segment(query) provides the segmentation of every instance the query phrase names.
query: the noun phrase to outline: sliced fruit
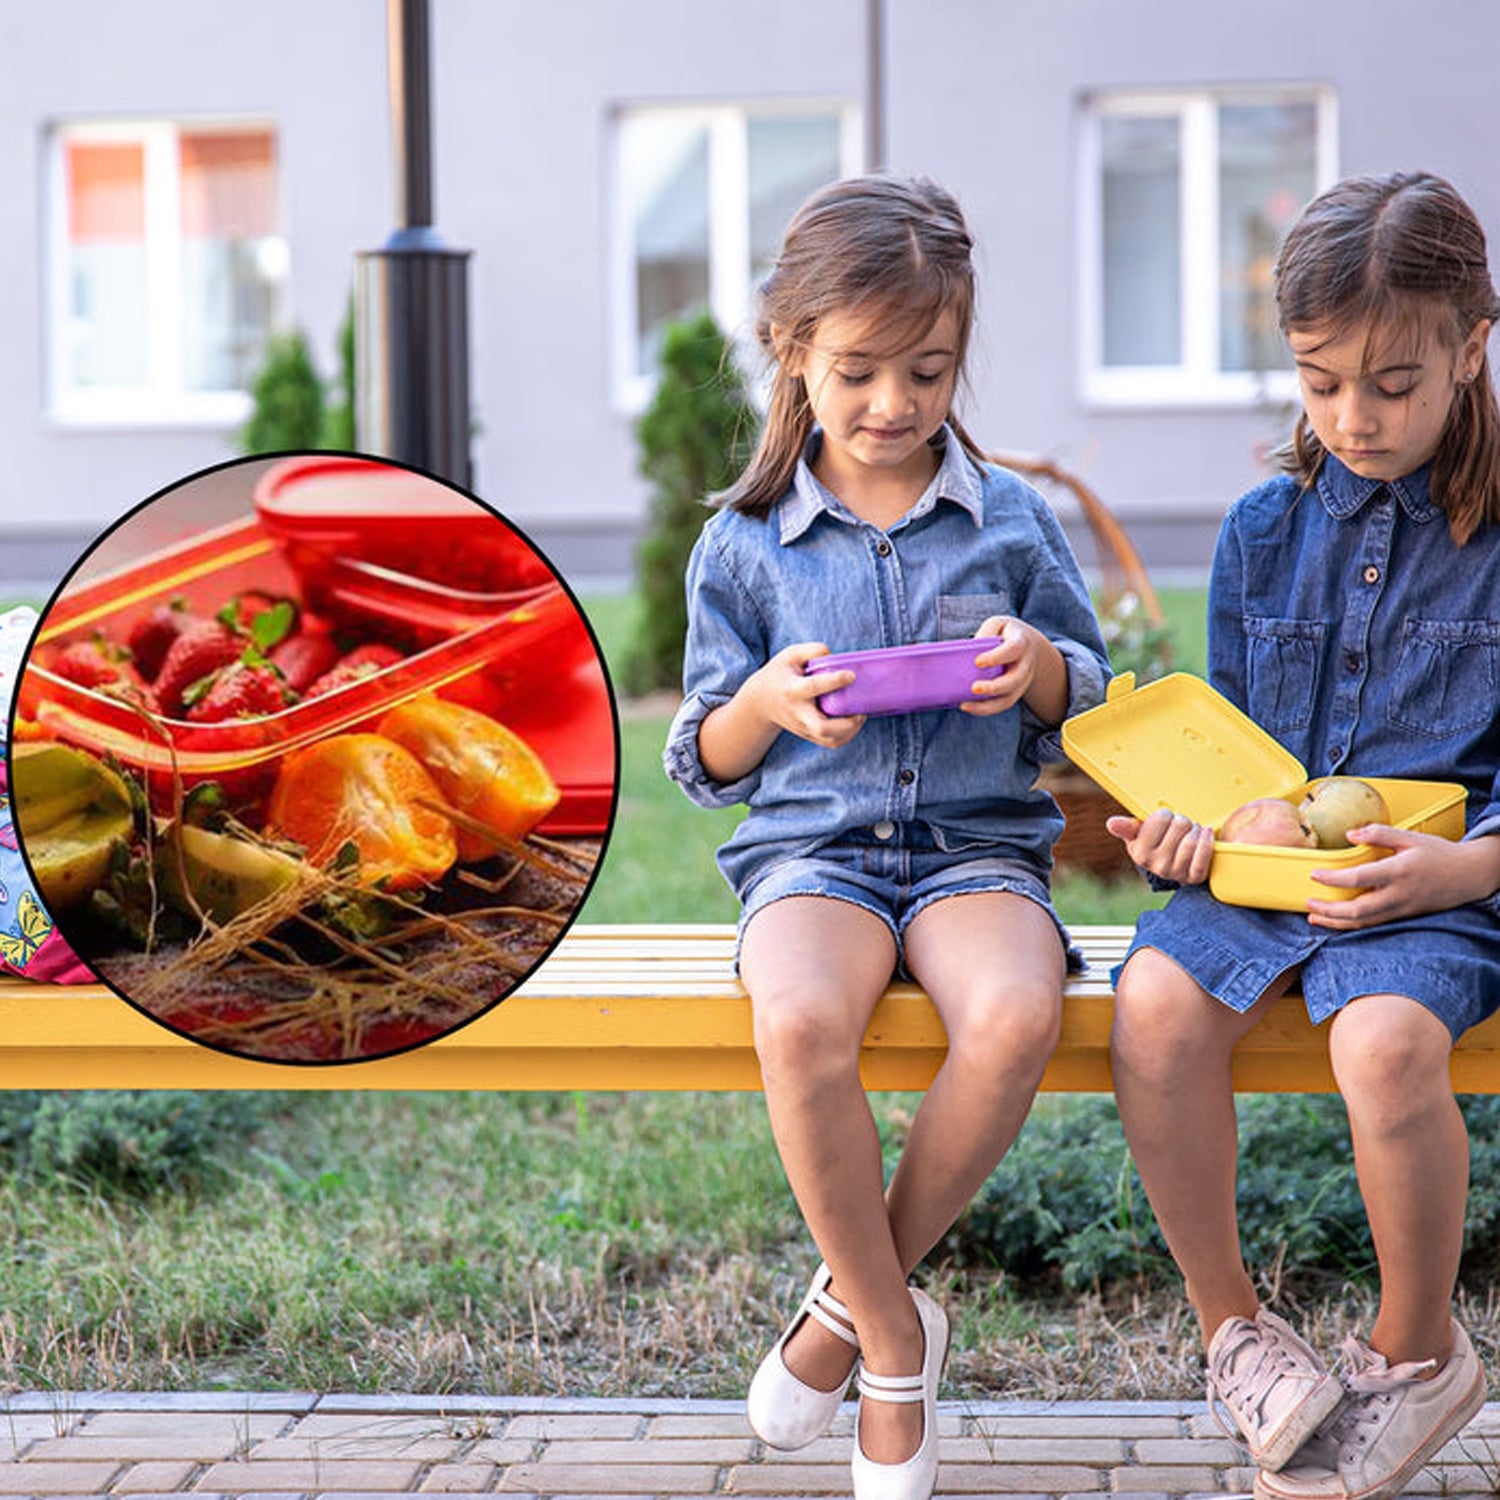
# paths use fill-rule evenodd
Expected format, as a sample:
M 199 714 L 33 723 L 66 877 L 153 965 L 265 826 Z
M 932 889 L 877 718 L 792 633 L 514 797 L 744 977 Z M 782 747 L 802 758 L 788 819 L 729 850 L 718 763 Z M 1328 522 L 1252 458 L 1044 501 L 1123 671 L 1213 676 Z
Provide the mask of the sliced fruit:
M 44 903 L 56 912 L 80 904 L 104 881 L 114 849 L 127 840 L 134 825 L 129 791 L 122 777 L 93 755 L 53 741 L 34 741 L 12 745 L 10 775 L 16 826 Z
M 268 831 L 301 845 L 314 865 L 327 866 L 347 843 L 358 852 L 362 880 L 398 890 L 438 880 L 458 858 L 452 823 L 433 806 L 444 800 L 438 787 L 419 761 L 406 748 L 379 734 L 357 733 L 333 736 L 287 755 L 279 770 L 268 808 Z
M 291 856 L 240 838 L 194 826 L 171 824 L 164 831 L 156 852 L 157 879 L 165 900 L 192 917 L 201 911 L 217 923 L 224 924 L 280 894 L 298 881 L 303 864 Z
M 425 693 L 389 711 L 379 722 L 378 732 L 405 746 L 428 769 L 448 805 L 509 840 L 523 839 L 557 804 L 561 795 L 543 761 L 525 741 L 500 722 L 475 709 Z M 467 861 L 486 858 L 501 846 L 474 830 L 460 827 L 457 835 L 459 859 Z

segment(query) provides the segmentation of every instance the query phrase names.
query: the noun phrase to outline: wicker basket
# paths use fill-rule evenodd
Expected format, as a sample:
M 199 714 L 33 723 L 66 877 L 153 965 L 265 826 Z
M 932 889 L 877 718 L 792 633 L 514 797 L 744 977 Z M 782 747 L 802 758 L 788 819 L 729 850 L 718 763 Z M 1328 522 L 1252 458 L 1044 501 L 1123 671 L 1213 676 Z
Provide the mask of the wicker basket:
M 1064 520 L 1080 514 L 1092 541 L 1094 556 L 1082 560 L 1094 566 L 1100 575 L 1099 608 L 1108 610 L 1126 595 L 1133 595 L 1147 622 L 1156 628 L 1165 624 L 1160 602 L 1138 552 L 1124 528 L 1089 486 L 1075 475 L 1049 460 L 1008 454 L 994 454 L 993 461 L 1022 475 L 1042 492 Z M 1107 880 L 1136 874 L 1122 843 L 1106 831 L 1105 818 L 1125 810 L 1089 777 L 1069 764 L 1045 766 L 1039 784 L 1053 795 L 1067 821 L 1053 854 L 1058 870 L 1082 870 Z M 1170 649 L 1162 645 L 1159 652 L 1169 665 Z

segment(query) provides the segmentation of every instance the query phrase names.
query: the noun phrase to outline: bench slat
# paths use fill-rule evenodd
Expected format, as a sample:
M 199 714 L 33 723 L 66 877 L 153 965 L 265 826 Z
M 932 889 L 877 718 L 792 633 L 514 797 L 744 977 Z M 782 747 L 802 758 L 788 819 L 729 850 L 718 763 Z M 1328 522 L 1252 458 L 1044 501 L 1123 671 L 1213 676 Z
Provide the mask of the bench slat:
M 727 925 L 574 926 L 539 970 L 504 1003 L 446 1038 L 397 1057 L 338 1066 L 277 1065 L 246 1060 L 193 1043 L 166 1030 L 99 985 L 53 988 L 0 978 L 0 1088 L 330 1088 L 524 1090 L 754 1090 L 760 1087 L 747 998 L 733 972 L 734 928 Z M 1060 1045 L 1041 1086 L 1048 1091 L 1095 1092 L 1110 1089 L 1108 1041 L 1112 1012 L 1109 972 L 1124 950 L 1132 929 L 1121 926 L 1074 929 L 1092 968 L 1069 982 Z M 930 1082 L 945 1056 L 945 1034 L 935 1011 L 919 987 L 896 982 L 880 1000 L 867 1033 L 862 1073 L 870 1089 L 922 1089 Z M 1235 1052 L 1234 1085 L 1249 1092 L 1327 1092 L 1334 1088 L 1326 1051 L 1326 1032 L 1309 1024 L 1300 996 L 1285 996 Z M 1500 1015 L 1466 1035 L 1455 1053 L 1451 1072 L 1460 1092 L 1500 1092 L 1500 1022 Z

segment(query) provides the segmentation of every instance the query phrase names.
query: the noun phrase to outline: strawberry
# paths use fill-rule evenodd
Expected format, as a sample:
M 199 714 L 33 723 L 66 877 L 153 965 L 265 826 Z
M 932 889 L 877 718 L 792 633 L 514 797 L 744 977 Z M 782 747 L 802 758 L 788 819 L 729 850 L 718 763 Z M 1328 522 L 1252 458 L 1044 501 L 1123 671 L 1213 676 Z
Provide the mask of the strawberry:
M 295 601 L 288 597 L 273 595 L 260 590 L 248 590 L 233 597 L 217 614 L 217 618 L 232 629 L 249 634 L 261 651 L 267 651 L 296 630 L 300 611 Z
M 98 634 L 87 638 L 74 641 L 65 647 L 51 663 L 51 669 L 55 674 L 84 688 L 95 689 L 109 686 L 122 681 L 143 682 L 132 665 L 129 653 Z
M 339 650 L 331 635 L 321 630 L 303 630 L 285 640 L 271 651 L 270 658 L 294 692 L 303 693 L 320 677 L 332 668 L 339 659 Z
M 236 659 L 220 669 L 200 695 L 190 687 L 186 719 L 198 723 L 214 723 L 275 713 L 289 705 L 290 697 L 280 673 L 268 662 L 250 662 Z
M 126 643 L 140 672 L 147 679 L 155 678 L 173 642 L 185 627 L 198 618 L 189 609 L 184 599 L 175 598 L 170 602 L 158 605 L 136 621 L 127 634 Z
M 305 692 L 304 698 L 317 697 L 360 681 L 403 659 L 402 654 L 394 648 L 380 643 L 369 643 L 353 649 L 340 659 L 332 669 L 318 678 Z
M 161 712 L 169 716 L 179 716 L 184 706 L 184 696 L 193 685 L 239 658 L 245 644 L 243 638 L 219 620 L 197 620 L 184 629 L 170 647 L 153 684 L 154 690 Z

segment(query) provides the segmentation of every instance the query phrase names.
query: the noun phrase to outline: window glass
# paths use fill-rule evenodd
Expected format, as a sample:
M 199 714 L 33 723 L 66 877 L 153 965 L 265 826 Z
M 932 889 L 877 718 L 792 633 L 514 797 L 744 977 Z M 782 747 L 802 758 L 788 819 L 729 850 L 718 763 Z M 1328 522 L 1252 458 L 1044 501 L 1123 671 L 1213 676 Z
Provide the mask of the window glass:
M 1317 111 L 1311 102 L 1273 102 L 1257 104 L 1223 104 L 1219 111 L 1220 367 L 1225 370 L 1256 371 L 1290 366 L 1277 326 L 1272 289 L 1272 270 L 1280 242 L 1303 204 L 1316 194 Z
M 68 313 L 60 351 L 69 383 L 83 387 L 136 386 L 147 379 L 147 324 L 144 149 L 138 144 L 74 142 L 65 151 L 67 245 L 65 269 Z
M 1181 359 L 1180 153 L 1177 118 L 1123 115 L 1104 118 L 1101 124 L 1103 272 L 1104 321 L 1103 356 L 1106 366 L 1176 365 Z
M 268 131 L 185 133 L 179 139 L 181 262 L 184 385 L 191 390 L 245 389 L 252 380 L 273 315 L 281 246 L 276 236 L 274 144 Z
M 840 176 L 840 122 L 835 116 L 825 115 L 752 117 L 748 124 L 749 223 L 750 233 L 750 280 L 755 286 L 768 275 L 791 215 L 814 190 Z
M 635 271 L 637 368 L 648 369 L 655 365 L 665 325 L 706 305 L 709 297 L 709 130 L 703 119 L 653 110 L 625 120 L 622 157 L 625 195 L 630 208 Z

